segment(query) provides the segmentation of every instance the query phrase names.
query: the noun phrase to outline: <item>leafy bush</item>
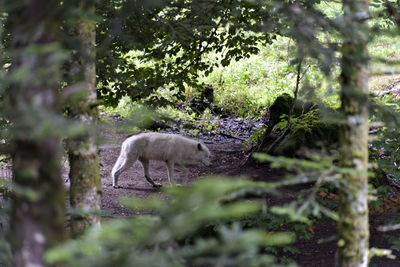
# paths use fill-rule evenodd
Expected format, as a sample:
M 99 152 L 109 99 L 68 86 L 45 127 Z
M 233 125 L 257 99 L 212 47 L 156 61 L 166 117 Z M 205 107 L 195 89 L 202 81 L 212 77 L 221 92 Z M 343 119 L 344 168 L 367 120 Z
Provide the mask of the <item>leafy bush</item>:
M 50 251 L 47 255 L 47 260 L 53 263 L 62 262 L 67 266 L 122 266 L 188 266 L 208 265 L 215 266 L 281 266 L 275 257 L 264 252 L 265 248 L 287 245 L 293 241 L 293 236 L 289 233 L 279 232 L 267 234 L 266 230 L 258 229 L 244 229 L 238 222 L 230 223 L 260 211 L 260 205 L 255 201 L 234 201 L 236 193 L 256 184 L 242 180 L 225 180 L 213 178 L 202 180 L 189 188 L 173 187 L 166 189 L 167 196 L 162 198 L 153 198 L 145 200 L 133 199 L 124 199 L 123 204 L 130 208 L 155 215 L 142 215 L 129 219 L 113 219 L 104 223 L 100 229 L 93 229 L 80 239 L 71 241 L 62 247 Z M 265 192 L 273 192 L 273 186 L 265 184 L 258 186 Z M 203 236 L 201 230 L 211 225 L 211 235 Z
M 232 61 L 229 66 L 216 68 L 211 74 L 203 78 L 203 82 L 213 84 L 215 91 L 216 105 L 221 108 L 236 116 L 257 116 L 260 112 L 260 108 L 265 107 L 269 107 L 280 94 L 287 93 L 292 94 L 296 86 L 296 66 L 293 56 L 295 53 L 295 43 L 288 38 L 279 37 L 272 43 L 258 48 L 261 51 L 256 55 L 236 61 Z M 307 85 L 307 90 L 311 90 L 315 94 L 316 100 L 332 107 L 337 107 L 339 102 L 337 93 L 339 89 L 339 85 L 336 80 L 340 71 L 339 67 L 335 67 L 328 78 L 323 74 L 315 60 L 308 59 L 304 63 L 304 67 L 302 73 Z M 311 92 L 304 92 L 305 95 Z
M 295 43 L 288 38 L 277 37 L 273 43 L 258 47 L 259 53 L 236 61 L 232 60 L 228 66 L 220 66 L 207 75 L 200 72 L 201 82 L 212 85 L 214 89 L 214 107 L 221 112 L 237 117 L 258 117 L 266 107 L 270 106 L 278 96 L 284 93 L 293 94 L 296 84 L 296 66 L 294 62 Z M 308 59 L 304 61 L 302 75 L 306 85 L 302 93 L 309 101 L 309 94 L 313 94 L 317 101 L 332 107 L 337 107 L 339 103 L 338 95 L 339 85 L 337 81 L 340 69 L 339 67 L 334 68 L 328 78 L 323 74 L 315 60 Z M 179 92 L 167 86 L 157 89 L 151 94 L 139 101 L 152 105 L 181 104 L 186 102 L 176 95 Z M 132 103 L 127 96 L 120 99 L 118 107 L 114 109 L 108 109 L 109 112 L 116 112 L 123 116 L 129 114 L 132 107 Z M 198 89 L 186 83 L 186 101 L 193 98 L 197 93 Z M 208 61 L 219 61 L 220 55 L 216 52 L 211 52 L 206 55 Z M 140 61 L 132 60 L 135 66 L 142 66 Z M 128 52 L 129 58 L 138 53 Z M 109 83 L 110 91 L 114 86 Z
M 383 122 L 385 126 L 383 127 L 376 128 L 376 138 L 371 142 L 369 160 L 378 164 L 378 168 L 382 170 L 387 174 L 391 174 L 395 177 L 400 177 L 400 172 L 399 168 L 400 162 L 400 158 L 398 154 L 399 149 L 400 149 L 398 137 L 398 128 L 400 125 L 400 107 L 397 103 L 397 100 L 394 102 L 387 98 L 385 101 L 371 102 L 371 108 L 372 110 L 371 119 L 376 122 Z

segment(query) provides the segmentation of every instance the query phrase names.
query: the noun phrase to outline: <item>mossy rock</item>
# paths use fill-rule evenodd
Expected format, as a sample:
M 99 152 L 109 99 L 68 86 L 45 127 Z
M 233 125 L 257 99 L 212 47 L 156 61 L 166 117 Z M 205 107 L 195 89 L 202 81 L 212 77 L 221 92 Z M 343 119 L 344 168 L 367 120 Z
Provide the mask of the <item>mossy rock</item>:
M 288 156 L 298 156 L 298 152 L 301 148 L 316 149 L 324 149 L 328 150 L 337 148 L 339 132 L 339 127 L 337 123 L 323 118 L 317 109 L 313 109 L 299 117 L 292 118 L 291 122 L 292 124 L 289 132 L 275 148 L 271 153 Z
M 281 116 L 285 114 L 288 115 L 292 106 L 294 99 L 293 97 L 286 93 L 285 93 L 276 98 L 276 99 L 269 109 L 269 123 L 270 125 L 274 125 L 281 121 Z M 303 102 L 297 99 L 294 108 L 293 116 L 298 116 L 311 110 L 317 108 L 317 106 L 312 103 L 308 102 Z
M 287 117 L 282 117 L 282 115 L 288 115 L 295 99 L 288 94 L 281 94 L 275 101 L 269 110 L 269 120 L 267 124 L 267 129 L 264 136 L 256 147 L 254 151 L 261 152 L 266 152 L 273 155 L 296 156 L 303 156 L 299 153 L 301 148 L 316 149 L 324 149 L 329 152 L 332 149 L 337 149 L 339 134 L 339 127 L 337 121 L 328 118 L 337 117 L 335 113 L 334 116 L 325 116 L 328 114 L 338 112 L 331 109 L 320 109 L 315 103 L 296 100 L 293 115 L 291 113 L 290 128 L 287 128 Z

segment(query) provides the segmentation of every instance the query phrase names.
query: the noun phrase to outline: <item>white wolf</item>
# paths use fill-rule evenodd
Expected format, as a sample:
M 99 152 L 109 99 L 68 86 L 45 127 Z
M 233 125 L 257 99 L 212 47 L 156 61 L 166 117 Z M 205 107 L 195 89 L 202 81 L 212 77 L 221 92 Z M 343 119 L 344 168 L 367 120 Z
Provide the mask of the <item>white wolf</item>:
M 188 138 L 173 134 L 147 133 L 140 133 L 129 137 L 123 142 L 120 154 L 112 170 L 111 174 L 113 181 L 113 187 L 118 189 L 118 178 L 122 172 L 130 168 L 137 159 L 143 164 L 145 179 L 155 187 L 160 187 L 161 185 L 156 183 L 150 178 L 149 171 L 149 160 L 165 161 L 168 171 L 168 179 L 171 185 L 173 181 L 174 165 L 184 170 L 184 175 L 186 178 L 188 171 L 187 166 L 201 162 L 207 166 L 210 166 L 210 154 L 209 150 L 204 143 Z

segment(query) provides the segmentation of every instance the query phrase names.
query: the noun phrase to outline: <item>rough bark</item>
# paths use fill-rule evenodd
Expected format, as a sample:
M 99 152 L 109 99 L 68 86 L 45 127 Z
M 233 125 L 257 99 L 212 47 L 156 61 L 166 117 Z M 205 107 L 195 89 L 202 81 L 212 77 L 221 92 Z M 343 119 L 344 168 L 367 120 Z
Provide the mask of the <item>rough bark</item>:
M 15 265 L 16 267 L 35 266 L 46 266 L 43 260 L 43 255 L 47 249 L 60 243 L 64 239 L 65 207 L 64 189 L 61 177 L 60 156 L 60 141 L 56 138 L 48 138 L 48 140 L 34 141 L 14 140 L 14 147 L 15 152 L 13 156 L 14 188 L 14 195 L 12 199 L 11 230 L 13 238 L 13 250 Z
M 78 235 L 82 233 L 88 225 L 99 225 L 100 221 L 100 217 L 99 213 L 100 209 L 101 185 L 98 149 L 93 131 L 88 131 L 85 135 L 70 139 L 68 142 L 68 151 L 70 166 L 70 201 L 71 207 L 79 212 L 71 218 L 71 227 L 73 235 Z M 93 17 L 78 21 L 72 30 L 72 38 L 76 39 L 79 43 L 79 47 L 71 65 L 72 82 L 81 85 L 81 98 L 77 101 L 73 103 L 69 103 L 68 109 L 70 118 L 79 120 L 89 126 L 87 127 L 93 127 L 98 117 L 96 89 L 95 54 L 95 35 L 94 4 L 88 6 L 87 1 L 80 1 L 80 9 L 88 13 Z
M 344 0 L 343 4 L 346 26 L 345 41 L 343 46 L 342 69 L 341 79 L 342 83 L 341 96 L 342 105 L 341 109 L 344 115 L 344 120 L 340 133 L 341 158 L 340 163 L 341 167 L 351 170 L 343 174 L 340 191 L 339 212 L 340 219 L 339 224 L 339 238 L 338 245 L 339 249 L 338 260 L 338 266 L 355 267 L 368 266 L 369 232 L 367 194 L 368 132 L 368 57 L 367 53 L 368 33 L 367 21 L 369 0 Z
M 5 19 L 2 15 L 0 18 L 0 67 L 1 65 L 3 69 L 3 51 L 4 47 L 3 40 L 3 27 Z M 0 14 L 3 14 L 4 12 L 4 0 L 0 0 Z
M 49 248 L 58 244 L 65 239 L 65 201 L 64 188 L 61 173 L 61 144 L 53 123 L 60 120 L 54 118 L 62 115 L 59 108 L 59 83 L 61 64 L 56 34 L 59 30 L 60 24 L 60 6 L 57 1 L 50 2 L 43 0 L 32 0 L 19 3 L 9 14 L 9 24 L 12 37 L 11 46 L 11 54 L 12 68 L 7 74 L 11 84 L 6 96 L 6 104 L 5 115 L 11 123 L 11 151 L 13 162 L 13 182 L 11 224 L 11 239 L 14 258 L 14 266 L 18 267 L 33 266 L 37 267 L 46 266 L 43 257 L 44 252 Z M 19 74 L 18 79 L 12 78 Z

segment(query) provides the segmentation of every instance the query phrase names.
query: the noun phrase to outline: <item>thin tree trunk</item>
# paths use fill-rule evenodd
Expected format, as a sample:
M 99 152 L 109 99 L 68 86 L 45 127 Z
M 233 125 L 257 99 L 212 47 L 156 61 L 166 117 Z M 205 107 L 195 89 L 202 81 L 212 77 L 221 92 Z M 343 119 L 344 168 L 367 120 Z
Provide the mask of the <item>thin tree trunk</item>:
M 11 251 L 8 245 L 10 243 L 6 240 L 9 230 L 10 220 L 9 213 L 4 212 L 6 207 L 9 200 L 10 193 L 8 188 L 2 187 L 0 194 L 0 211 L 2 211 L 0 217 L 0 244 L 2 244 L 2 248 L 0 248 L 0 266 L 11 266 L 11 259 L 12 261 Z M 2 80 L 5 74 L 4 67 L 4 56 L 3 49 L 4 45 L 3 40 L 3 26 L 4 24 L 3 17 L 1 17 L 0 22 L 0 76 Z M 0 14 L 3 14 L 4 10 L 4 1 L 0 0 Z M 8 174 L 8 169 L 7 172 L 0 173 L 0 178 L 11 178 Z M 0 119 L 0 123 L 4 123 L 4 117 Z M 7 154 L 3 149 L 2 154 Z M 3 104 L 4 104 L 2 99 Z
M 339 250 L 338 265 L 344 267 L 355 267 L 368 266 L 369 233 L 367 193 L 368 183 L 367 175 L 368 153 L 368 58 L 367 52 L 368 34 L 367 20 L 369 0 L 344 0 L 343 4 L 346 27 L 345 42 L 342 48 L 343 53 L 341 78 L 342 84 L 341 97 L 344 120 L 340 133 L 341 158 L 340 163 L 341 167 L 352 170 L 343 174 L 340 191 L 339 212 L 340 219 L 339 224 Z
M 61 63 L 59 49 L 56 45 L 56 34 L 59 30 L 60 24 L 60 4 L 56 1 L 33 0 L 21 3 L 9 14 L 10 30 L 12 37 L 11 47 L 12 51 L 11 55 L 12 67 L 9 78 L 12 83 L 7 93 L 5 114 L 11 123 L 11 151 L 13 162 L 13 188 L 11 220 L 11 237 L 14 260 L 14 266 L 18 267 L 33 266 L 37 267 L 46 266 L 43 259 L 44 252 L 49 248 L 58 244 L 65 239 L 65 202 L 64 187 L 61 175 L 61 148 L 60 139 L 54 122 L 59 120 L 54 118 L 62 115 L 59 108 L 59 83 Z M 20 74 L 18 79 L 13 78 L 16 73 Z
M 4 19 L 2 15 L 3 13 L 4 15 L 4 0 L 0 0 L 0 17 L 1 15 L 0 22 L 0 67 L 3 68 L 3 61 L 4 63 L 3 54 L 4 45 L 3 40 L 3 33 L 4 29 L 3 28 L 4 23 Z
M 70 201 L 71 207 L 81 212 L 81 214 L 72 216 L 71 226 L 73 235 L 78 235 L 82 233 L 88 225 L 98 225 L 100 224 L 101 184 L 98 148 L 96 142 L 96 138 L 92 131 L 88 131 L 86 135 L 73 138 L 68 141 L 68 151 L 70 166 Z M 90 127 L 94 126 L 98 117 L 96 88 L 95 57 L 95 35 L 94 6 L 86 7 L 86 1 L 80 1 L 80 8 L 92 17 L 78 21 L 72 31 L 73 38 L 77 39 L 80 44 L 77 55 L 74 59 L 71 68 L 73 83 L 80 83 L 84 97 L 74 103 L 69 103 L 69 116 L 85 123 Z
M 65 236 L 65 225 L 65 203 L 63 183 L 61 178 L 60 157 L 60 141 L 56 138 L 48 138 L 47 140 L 35 141 L 15 140 L 13 149 L 15 152 L 13 156 L 14 187 L 11 220 L 11 230 L 13 238 L 13 250 L 15 265 L 16 267 L 35 266 L 46 266 L 43 261 L 43 255 L 47 249 L 56 245 L 63 241 Z

